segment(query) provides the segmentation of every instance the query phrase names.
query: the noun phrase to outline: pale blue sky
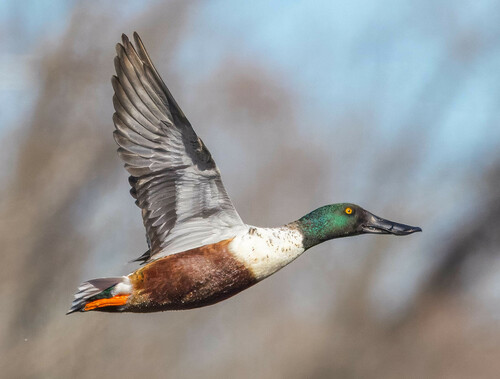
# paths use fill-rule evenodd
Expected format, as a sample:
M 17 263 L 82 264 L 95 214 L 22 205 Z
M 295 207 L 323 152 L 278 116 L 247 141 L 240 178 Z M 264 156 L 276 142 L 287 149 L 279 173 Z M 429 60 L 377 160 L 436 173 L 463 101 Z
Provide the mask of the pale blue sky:
M 318 1 L 313 6 L 307 1 L 266 1 L 236 2 L 219 0 L 199 3 L 191 17 L 190 35 L 178 58 L 179 68 L 199 65 L 195 56 L 202 50 L 205 61 L 202 67 L 187 70 L 203 76 L 217 65 L 217 61 L 233 54 L 241 60 L 264 56 L 266 65 L 304 94 L 304 114 L 315 112 L 332 119 L 344 110 L 370 107 L 376 110 L 376 127 L 389 135 L 408 121 L 408 113 L 432 115 L 441 104 L 451 101 L 447 111 L 433 128 L 435 147 L 429 152 L 441 154 L 452 160 L 455 154 L 472 156 L 478 151 L 497 147 L 500 133 L 496 125 L 498 120 L 497 101 L 500 90 L 500 59 L 498 15 L 500 14 L 498 2 L 490 0 L 461 2 L 459 7 L 452 1 L 425 1 L 421 2 L 386 0 L 375 2 L 363 0 L 344 2 Z M 3 47 L 0 57 L 0 98 L 4 108 L 0 113 L 0 130 L 12 127 L 29 107 L 36 91 L 32 78 L 36 74 L 37 46 L 44 41 L 57 38 L 69 22 L 74 1 L 26 1 L 21 5 L 16 1 L 8 0 L 0 3 L 0 20 Z M 477 57 L 454 60 L 455 45 L 468 38 L 482 50 Z M 445 68 L 429 98 L 421 98 L 422 89 L 440 64 Z M 139 12 L 146 3 L 130 1 L 125 3 L 130 12 Z M 423 117 L 421 127 L 425 127 L 429 120 Z
M 462 1 L 459 6 L 453 1 L 424 1 L 420 2 L 388 0 L 375 2 L 360 0 L 347 2 L 316 1 L 313 7 L 309 1 L 241 2 L 216 1 L 208 2 L 196 12 L 196 19 L 190 40 L 185 46 L 180 61 L 182 66 L 197 65 L 199 61 L 191 56 L 201 50 L 207 58 L 203 65 L 208 69 L 216 64 L 211 63 L 230 54 L 243 58 L 265 57 L 267 66 L 273 67 L 283 80 L 293 81 L 293 86 L 301 91 L 305 98 L 303 114 L 317 112 L 332 120 L 345 109 L 375 108 L 374 128 L 388 134 L 383 138 L 390 138 L 394 131 L 408 126 L 408 119 L 415 115 L 416 128 L 432 128 L 433 139 L 427 157 L 452 163 L 480 159 L 485 152 L 498 148 L 500 137 L 498 98 L 500 93 L 500 28 L 497 21 L 500 14 L 499 2 L 493 1 Z M 213 41 L 209 49 L 206 41 Z

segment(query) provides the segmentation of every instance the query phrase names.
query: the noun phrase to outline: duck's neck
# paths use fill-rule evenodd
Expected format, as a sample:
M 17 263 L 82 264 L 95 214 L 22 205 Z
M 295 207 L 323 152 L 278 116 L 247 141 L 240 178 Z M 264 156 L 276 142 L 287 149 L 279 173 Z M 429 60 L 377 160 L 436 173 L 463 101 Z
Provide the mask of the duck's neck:
M 287 225 L 289 227 L 297 228 L 303 236 L 303 247 L 306 250 L 316 245 L 328 240 L 345 236 L 344 227 L 342 223 L 343 220 L 336 217 L 331 208 L 337 205 L 329 205 L 317 209 L 309 213 L 298 220 Z
M 281 227 L 271 228 L 262 228 L 249 226 L 232 240 L 230 247 L 231 252 L 249 269 L 257 281 L 261 280 L 277 271 L 288 264 L 299 256 L 307 249 L 329 239 L 343 236 L 338 218 L 332 216 L 332 206 L 327 206 L 316 210 L 296 221 Z

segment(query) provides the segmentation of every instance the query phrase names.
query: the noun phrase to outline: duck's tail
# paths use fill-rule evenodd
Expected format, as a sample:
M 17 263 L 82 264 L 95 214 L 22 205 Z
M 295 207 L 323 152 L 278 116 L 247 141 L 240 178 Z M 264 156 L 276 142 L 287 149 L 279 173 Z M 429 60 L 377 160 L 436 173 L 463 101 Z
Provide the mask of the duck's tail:
M 75 295 L 71 307 L 67 313 L 68 314 L 79 311 L 84 312 L 92 310 L 110 312 L 119 312 L 124 310 L 128 298 L 132 291 L 132 286 L 128 277 L 123 275 L 123 277 L 101 278 L 91 280 L 84 282 L 78 287 L 78 291 Z

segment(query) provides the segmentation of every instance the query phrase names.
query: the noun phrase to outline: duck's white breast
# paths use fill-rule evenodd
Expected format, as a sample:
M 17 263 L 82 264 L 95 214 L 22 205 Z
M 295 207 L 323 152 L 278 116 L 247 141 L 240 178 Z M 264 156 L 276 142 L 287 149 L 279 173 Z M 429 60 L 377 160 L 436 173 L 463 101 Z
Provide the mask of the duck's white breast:
M 291 229 L 286 227 L 272 228 L 263 228 L 248 226 L 248 228 L 236 235 L 229 245 L 230 250 L 235 256 L 239 260 L 251 271 L 257 280 L 261 280 L 277 271 L 295 259 L 304 252 L 301 233 L 296 229 Z

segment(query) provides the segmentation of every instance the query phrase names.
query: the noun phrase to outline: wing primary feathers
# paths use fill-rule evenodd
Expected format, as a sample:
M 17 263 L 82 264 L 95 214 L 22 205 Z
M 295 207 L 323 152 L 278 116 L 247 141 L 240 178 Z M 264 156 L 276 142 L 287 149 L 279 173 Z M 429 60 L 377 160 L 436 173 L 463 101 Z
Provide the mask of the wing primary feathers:
M 184 123 L 189 124 L 189 122 L 184 114 L 175 100 L 167 87 L 161 78 L 146 50 L 144 45 L 138 33 L 134 31 L 133 36 L 137 47 L 137 51 L 140 57 L 143 61 L 147 63 L 148 68 L 150 68 L 165 94 L 172 110 L 175 112 L 179 119 L 179 121 Z

